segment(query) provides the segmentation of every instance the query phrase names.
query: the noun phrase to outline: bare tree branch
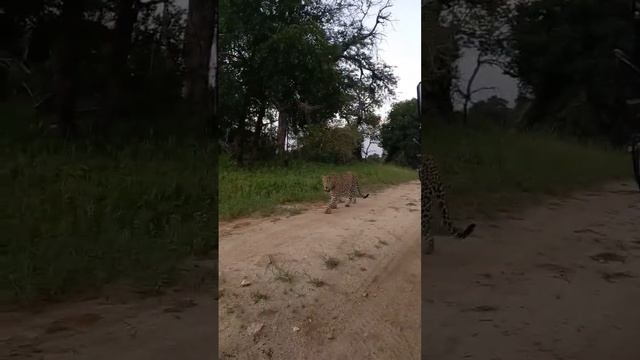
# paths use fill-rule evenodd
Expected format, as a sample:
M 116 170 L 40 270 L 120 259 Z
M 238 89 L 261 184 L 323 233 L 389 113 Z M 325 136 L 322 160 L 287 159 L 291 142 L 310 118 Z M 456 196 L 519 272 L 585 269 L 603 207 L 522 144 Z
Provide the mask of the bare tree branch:
M 481 87 L 473 90 L 470 95 L 472 95 L 483 91 L 492 90 L 496 90 L 497 88 L 493 86 L 490 86 L 486 87 Z

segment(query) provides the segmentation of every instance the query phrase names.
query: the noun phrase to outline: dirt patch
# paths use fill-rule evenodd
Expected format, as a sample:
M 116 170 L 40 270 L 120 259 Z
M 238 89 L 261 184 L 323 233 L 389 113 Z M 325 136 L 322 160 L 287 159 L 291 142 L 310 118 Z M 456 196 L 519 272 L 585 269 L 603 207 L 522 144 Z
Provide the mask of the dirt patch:
M 225 295 L 220 302 L 220 359 L 418 359 L 420 355 L 420 320 L 418 316 L 420 300 L 420 272 L 419 212 L 409 211 L 419 200 L 419 182 L 413 182 L 393 187 L 360 200 L 350 207 L 340 206 L 330 214 L 324 214 L 323 208 L 311 208 L 303 213 L 274 223 L 264 219 L 240 230 L 224 233 L 220 240 L 220 272 Z M 238 286 L 244 278 L 252 283 L 247 287 Z M 221 230 L 233 225 L 221 223 Z
M 146 359 L 169 360 L 175 359 L 198 360 L 216 358 L 212 341 L 217 335 L 213 324 L 217 315 L 216 291 L 212 287 L 202 288 L 196 292 L 186 289 L 191 285 L 187 282 L 180 288 L 169 289 L 164 296 L 141 298 L 132 294 L 126 294 L 120 289 L 116 296 L 109 294 L 90 301 L 72 302 L 47 306 L 36 311 L 12 311 L 0 312 L 0 359 L 93 360 L 106 360 L 110 359 L 129 360 Z M 198 270 L 197 278 L 206 273 L 211 277 L 213 261 L 195 261 L 187 266 Z M 203 281 L 193 278 L 194 284 Z M 210 277 L 207 284 L 212 284 Z
M 601 191 L 575 195 L 561 203 L 553 202 L 551 209 L 545 205 L 527 210 L 522 216 L 526 220 L 511 220 L 506 216 L 494 226 L 480 222 L 475 233 L 464 242 L 440 241 L 439 252 L 422 263 L 425 278 L 423 298 L 423 358 L 443 360 L 474 359 L 574 359 L 589 360 L 612 359 L 627 360 L 640 359 L 640 349 L 637 345 L 637 335 L 640 331 L 640 284 L 635 276 L 640 270 L 640 252 L 631 246 L 640 230 L 640 210 L 629 205 L 639 203 L 640 193 L 627 186 L 614 184 Z M 488 309 L 495 307 L 500 311 L 468 311 L 471 304 L 490 304 Z M 628 248 L 629 252 L 617 253 L 611 249 Z M 585 241 L 585 235 L 599 241 Z M 526 231 L 532 228 L 540 229 L 536 232 Z M 609 286 L 603 280 L 614 283 Z

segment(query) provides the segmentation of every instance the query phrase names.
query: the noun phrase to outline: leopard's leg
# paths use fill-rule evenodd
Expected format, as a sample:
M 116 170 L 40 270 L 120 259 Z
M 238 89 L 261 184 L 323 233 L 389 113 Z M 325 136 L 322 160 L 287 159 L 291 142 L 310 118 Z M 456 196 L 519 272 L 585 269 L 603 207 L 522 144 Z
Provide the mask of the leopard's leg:
M 336 194 L 332 193 L 331 195 L 330 193 L 330 200 L 328 205 L 325 211 L 326 214 L 331 214 L 331 209 L 336 209 L 337 207 L 337 202 L 338 198 Z
M 475 224 L 470 224 L 462 231 L 456 227 L 454 225 L 450 218 L 448 206 L 446 200 L 446 192 L 440 179 L 437 171 L 432 171 L 431 181 L 429 183 L 432 195 L 436 200 L 441 213 L 441 223 L 447 230 L 450 234 L 461 238 L 465 238 L 474 231 Z M 432 167 L 436 167 L 433 164 Z
M 431 218 L 432 196 L 432 192 L 429 185 L 426 181 L 421 181 L 421 231 L 422 247 L 425 254 L 431 254 L 434 252 L 435 244 L 435 240 L 431 231 Z
M 349 191 L 349 200 L 348 204 L 352 204 L 351 203 L 355 204 L 356 202 L 356 196 L 353 184 Z

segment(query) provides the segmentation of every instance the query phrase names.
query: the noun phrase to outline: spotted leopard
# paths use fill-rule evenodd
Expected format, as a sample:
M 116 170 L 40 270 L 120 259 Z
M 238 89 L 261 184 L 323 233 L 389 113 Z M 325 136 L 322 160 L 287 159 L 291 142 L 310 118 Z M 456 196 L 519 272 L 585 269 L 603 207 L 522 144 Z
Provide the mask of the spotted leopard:
M 421 223 L 422 243 L 423 249 L 426 254 L 431 254 L 434 250 L 434 238 L 431 232 L 431 221 L 432 215 L 431 210 L 432 204 L 435 198 L 441 211 L 442 224 L 445 226 L 449 233 L 460 238 L 464 238 L 471 234 L 475 227 L 474 223 L 469 224 L 462 232 L 454 226 L 449 217 L 449 212 L 445 197 L 445 191 L 440 178 L 440 174 L 435 160 L 429 155 L 422 158 L 419 167 L 419 177 L 421 184 Z
M 351 172 L 347 172 L 339 174 L 331 174 L 322 176 L 323 191 L 330 193 L 330 200 L 325 211 L 326 214 L 330 214 L 332 209 L 337 209 L 337 203 L 342 202 L 340 198 L 344 196 L 348 196 L 346 207 L 350 206 L 351 202 L 356 203 L 356 195 L 366 199 L 370 194 L 362 194 L 361 192 L 357 175 Z

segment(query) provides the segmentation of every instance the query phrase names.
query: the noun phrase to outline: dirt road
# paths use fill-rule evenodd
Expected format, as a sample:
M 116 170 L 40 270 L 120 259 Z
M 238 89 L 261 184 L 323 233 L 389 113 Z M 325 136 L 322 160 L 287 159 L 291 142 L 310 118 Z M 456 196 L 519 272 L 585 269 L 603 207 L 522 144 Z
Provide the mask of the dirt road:
M 214 359 L 215 311 L 219 310 L 220 359 L 418 359 L 420 351 L 420 326 L 419 186 L 416 182 L 393 187 L 364 199 L 351 208 L 340 207 L 331 215 L 323 214 L 320 204 L 300 214 L 288 217 L 238 221 L 221 225 L 220 254 L 220 300 L 217 308 L 214 291 L 176 291 L 164 296 L 141 301 L 108 299 L 57 305 L 38 313 L 0 313 L 0 359 Z M 613 185 L 596 192 L 585 192 L 491 221 L 479 221 L 475 234 L 465 240 L 438 237 L 436 252 L 422 263 L 426 275 L 423 299 L 425 321 L 422 326 L 423 359 L 541 360 L 546 359 L 603 359 L 626 360 L 640 359 L 640 346 L 635 339 L 640 332 L 640 217 L 640 193 L 631 185 Z
M 550 201 L 543 206 L 504 216 L 504 220 L 479 224 L 475 235 L 464 241 L 448 241 L 440 239 L 437 253 L 422 264 L 426 275 L 423 302 L 426 320 L 423 326 L 423 359 L 471 359 L 494 360 L 530 359 L 629 360 L 640 359 L 640 344 L 637 339 L 640 331 L 640 272 L 640 194 L 634 185 L 610 185 L 601 191 L 582 193 L 567 199 Z
M 220 252 L 220 359 L 336 359 L 420 359 L 420 308 L 419 182 L 413 182 L 393 187 L 360 200 L 349 209 L 342 204 L 331 214 L 323 214 L 323 205 L 314 206 L 302 214 L 289 217 L 236 222 L 221 227 Z
M 215 359 L 215 351 L 211 341 L 217 336 L 214 324 L 217 306 L 211 281 L 202 277 L 212 277 L 213 260 L 196 262 L 186 265 L 194 282 L 184 283 L 181 289 L 174 289 L 166 295 L 142 300 L 124 292 L 112 291 L 110 296 L 88 301 L 52 305 L 37 312 L 0 312 L 0 359 L 87 360 L 138 360 L 142 359 L 169 360 L 181 359 L 192 360 Z

